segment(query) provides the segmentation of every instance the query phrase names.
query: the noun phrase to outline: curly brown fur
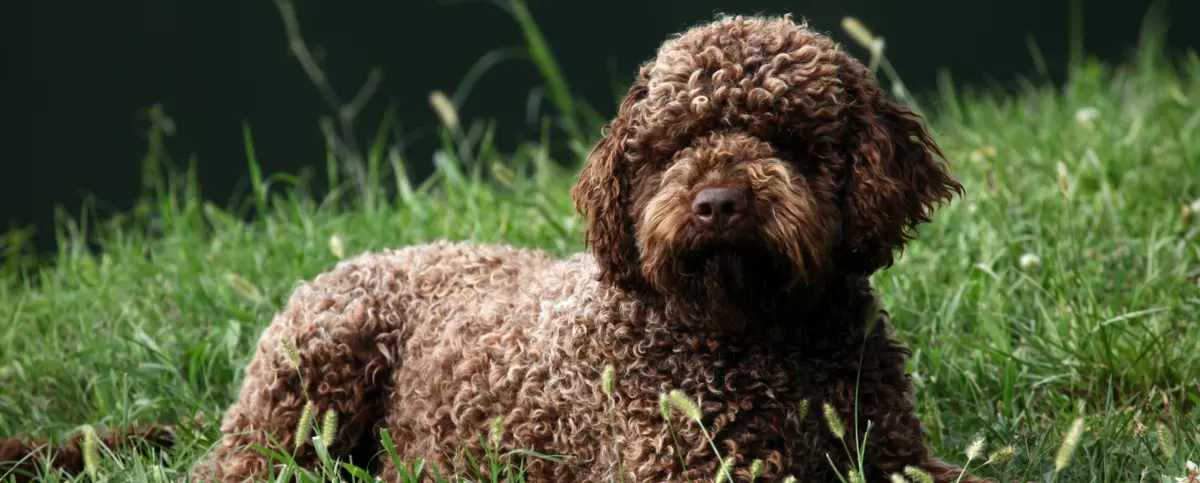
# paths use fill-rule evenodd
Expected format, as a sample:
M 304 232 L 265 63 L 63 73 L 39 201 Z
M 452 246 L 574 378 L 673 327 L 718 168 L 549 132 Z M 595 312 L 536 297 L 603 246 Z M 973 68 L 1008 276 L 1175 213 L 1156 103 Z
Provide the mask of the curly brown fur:
M 589 251 L 558 260 L 536 249 L 445 241 L 357 256 L 299 287 L 263 333 L 238 396 L 222 423 L 223 440 L 191 473 L 203 481 L 236 481 L 272 471 L 270 459 L 248 445 L 270 446 L 271 438 L 292 449 L 307 393 L 319 414 L 334 409 L 342 422 L 330 449 L 335 457 L 370 458 L 381 429 L 388 429 L 403 460 L 421 458 L 448 473 L 473 474 L 466 451 L 481 459 L 480 440 L 496 418 L 504 418 L 500 452 L 521 449 L 568 457 L 569 466 L 527 457 L 528 481 L 612 481 L 651 482 L 712 479 L 720 463 L 698 426 L 675 414 L 671 422 L 683 450 L 679 455 L 658 406 L 659 394 L 676 389 L 698 399 L 705 425 L 724 458 L 733 460 L 736 481 L 747 481 L 752 460 L 763 460 L 763 480 L 834 481 L 834 466 L 844 474 L 852 463 L 816 408 L 829 403 L 847 423 L 849 446 L 872 424 L 865 448 L 866 481 L 881 481 L 908 466 L 923 468 L 941 482 L 954 481 L 962 471 L 931 456 L 914 409 L 905 362 L 908 352 L 890 336 L 886 312 L 878 309 L 867 277 L 886 266 L 937 206 L 962 190 L 933 157 L 942 155 L 916 115 L 886 98 L 870 71 L 830 40 L 787 18 L 725 17 L 672 38 L 644 65 L 578 179 L 572 195 L 587 224 Z M 599 384 L 605 366 L 614 366 L 616 378 L 611 407 Z M 316 452 L 306 442 L 295 455 L 298 463 L 313 465 Z M 383 481 L 401 481 L 391 462 L 378 463 Z M 287 359 L 284 340 L 297 349 L 299 368 Z M 615 419 L 620 461 L 610 432 Z M 802 416 L 797 409 L 806 401 L 812 409 Z

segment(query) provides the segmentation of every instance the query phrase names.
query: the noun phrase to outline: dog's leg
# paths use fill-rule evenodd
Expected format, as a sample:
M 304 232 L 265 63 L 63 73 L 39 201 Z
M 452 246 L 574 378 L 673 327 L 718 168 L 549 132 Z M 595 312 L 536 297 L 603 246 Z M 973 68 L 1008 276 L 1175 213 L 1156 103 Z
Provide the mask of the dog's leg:
M 311 439 L 297 440 L 298 425 L 308 403 L 312 402 L 312 434 L 317 434 L 327 411 L 335 411 L 338 420 L 337 431 L 329 445 L 332 456 L 343 458 L 355 450 L 361 436 L 378 421 L 383 398 L 377 393 L 390 376 L 390 365 L 386 354 L 378 347 L 396 347 L 395 341 L 386 340 L 399 335 L 394 326 L 395 315 L 381 311 L 374 294 L 362 289 L 362 274 L 347 268 L 326 275 L 297 289 L 284 308 L 264 331 L 252 360 L 246 370 L 238 401 L 227 411 L 221 427 L 223 438 L 214 449 L 193 471 L 193 479 L 200 481 L 241 481 L 248 477 L 259 477 L 272 473 L 271 467 L 280 463 L 252 445 L 292 456 L 298 464 L 310 468 L 316 459 Z M 355 461 L 360 467 L 366 462 Z

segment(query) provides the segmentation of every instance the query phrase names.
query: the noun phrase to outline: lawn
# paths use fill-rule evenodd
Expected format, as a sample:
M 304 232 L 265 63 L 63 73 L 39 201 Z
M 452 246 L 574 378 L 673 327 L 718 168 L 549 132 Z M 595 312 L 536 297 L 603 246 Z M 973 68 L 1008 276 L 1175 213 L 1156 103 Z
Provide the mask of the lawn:
M 1184 475 L 1186 460 L 1200 461 L 1200 145 L 1200 57 L 1194 52 L 1164 55 L 1159 40 L 1148 34 L 1136 55 L 1119 65 L 1078 58 L 1065 85 L 1054 85 L 1036 72 L 1006 91 L 960 87 L 947 77 L 940 90 L 917 97 L 967 194 L 939 211 L 895 266 L 873 277 L 902 340 L 910 346 L 919 412 L 940 455 L 961 465 L 969 442 L 982 436 L 988 452 L 1010 444 L 1016 458 L 979 471 L 1006 481 L 1157 482 Z M 508 154 L 491 148 L 486 124 L 463 124 L 443 107 L 445 149 L 430 160 L 405 159 L 386 136 L 372 141 L 356 178 L 340 168 L 346 153 L 330 152 L 329 179 L 341 189 L 316 195 L 294 174 L 259 172 L 253 150 L 253 126 L 245 126 L 250 197 L 224 207 L 202 201 L 190 170 L 167 171 L 139 207 L 117 217 L 62 219 L 58 250 L 47 263 L 31 263 L 17 231 L 0 240 L 5 262 L 0 271 L 0 438 L 23 432 L 56 438 L 75 433 L 85 424 L 100 428 L 139 422 L 177 422 L 203 411 L 207 421 L 168 452 L 99 454 L 97 476 L 115 481 L 167 481 L 179 476 L 215 441 L 220 411 L 232 401 L 259 332 L 297 284 L 358 253 L 445 238 L 496 241 L 545 248 L 559 255 L 582 249 L 579 223 L 567 193 L 598 120 L 573 99 L 542 40 L 518 7 L 533 59 L 546 76 L 549 97 L 567 122 L 547 123 L 545 135 Z M 408 181 L 413 163 L 433 163 L 436 175 L 420 184 Z M 551 159 L 550 143 L 570 145 L 572 159 Z M 1069 429 L 1082 422 L 1077 444 L 1060 451 Z M 71 477 L 50 474 L 43 481 L 71 481 Z

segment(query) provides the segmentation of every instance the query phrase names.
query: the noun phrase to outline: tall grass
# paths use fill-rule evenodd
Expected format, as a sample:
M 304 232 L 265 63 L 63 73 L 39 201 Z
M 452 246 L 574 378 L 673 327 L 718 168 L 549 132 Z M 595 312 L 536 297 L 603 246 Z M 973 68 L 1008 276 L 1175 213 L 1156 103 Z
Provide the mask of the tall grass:
M 968 195 L 938 212 L 896 265 L 873 279 L 902 339 L 911 346 L 918 410 L 939 453 L 951 461 L 989 462 L 978 472 L 1008 481 L 1170 481 L 1186 473 L 1185 461 L 1200 459 L 1200 322 L 1200 98 L 1200 57 L 1194 51 L 1168 58 L 1154 24 L 1149 25 L 1133 61 L 1111 65 L 1078 55 L 1066 86 L 1031 80 L 1017 93 L 958 88 L 946 74 L 939 91 L 918 96 Z M 571 93 L 528 9 L 515 0 L 503 5 L 525 32 L 526 46 L 502 48 L 479 62 L 459 88 L 430 104 L 442 113 L 441 148 L 430 161 L 435 174 L 417 184 L 385 118 L 376 136 L 359 146 L 336 115 L 326 122 L 329 191 L 318 195 L 297 176 L 260 172 L 251 124 L 243 127 L 251 196 L 225 207 L 201 200 L 193 166 L 173 171 L 148 154 L 148 194 L 134 210 L 105 220 L 61 218 L 52 264 L 31 263 L 26 232 L 10 232 L 0 240 L 0 434 L 28 433 L 58 436 L 76 432 L 81 424 L 104 428 L 140 421 L 180 421 L 202 412 L 205 421 L 170 451 L 114 454 L 98 447 L 90 467 L 99 478 L 141 482 L 174 480 L 217 439 L 220 413 L 233 397 L 262 325 L 283 302 L 295 284 L 356 253 L 444 238 L 504 242 L 564 254 L 582 249 L 579 218 L 574 217 L 567 192 L 602 118 Z M 492 147 L 490 123 L 464 123 L 456 114 L 474 82 L 495 61 L 528 58 L 542 72 L 556 116 L 545 119 L 542 135 L 505 154 Z M 518 481 L 522 459 L 540 455 L 491 452 L 472 456 Z M 337 461 L 327 461 L 314 472 L 291 468 L 291 477 L 314 480 L 345 470 L 363 482 L 371 479 Z M 418 461 L 403 461 L 394 451 L 381 459 L 411 475 L 437 471 Z M 552 159 L 550 145 L 560 142 L 572 147 L 572 159 Z M 288 448 L 264 448 L 286 463 Z M 479 431 L 502 435 L 502 423 Z M 43 481 L 65 481 L 71 478 L 50 474 Z

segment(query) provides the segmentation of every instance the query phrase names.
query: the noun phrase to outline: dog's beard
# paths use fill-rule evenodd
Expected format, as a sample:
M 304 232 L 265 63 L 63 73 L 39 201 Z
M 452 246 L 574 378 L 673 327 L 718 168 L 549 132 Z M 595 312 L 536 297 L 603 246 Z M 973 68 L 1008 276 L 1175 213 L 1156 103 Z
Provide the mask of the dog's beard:
M 751 327 L 774 323 L 782 310 L 798 296 L 814 273 L 809 265 L 808 248 L 795 245 L 803 236 L 795 237 L 796 230 L 771 229 L 773 219 L 764 220 L 756 215 L 742 228 L 719 233 L 713 233 L 693 228 L 681 210 L 669 210 L 656 217 L 650 217 L 640 228 L 639 248 L 643 274 L 652 287 L 668 301 L 681 317 L 706 330 L 723 331 L 743 331 Z
M 703 325 L 705 329 L 743 331 L 750 325 L 769 322 L 781 302 L 785 298 L 797 271 L 790 260 L 770 250 L 763 243 L 716 243 L 678 250 L 669 257 L 670 262 L 658 268 L 657 273 L 651 274 L 658 288 L 681 314 Z

